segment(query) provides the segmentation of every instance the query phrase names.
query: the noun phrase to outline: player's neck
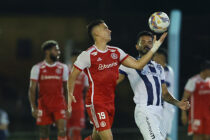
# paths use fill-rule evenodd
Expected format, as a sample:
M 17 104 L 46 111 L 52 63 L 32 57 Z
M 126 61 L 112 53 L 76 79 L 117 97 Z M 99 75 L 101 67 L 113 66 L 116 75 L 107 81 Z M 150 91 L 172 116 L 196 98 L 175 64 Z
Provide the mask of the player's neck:
M 204 80 L 207 78 L 205 74 L 202 72 L 200 73 L 200 77 Z
M 108 50 L 107 49 L 107 42 L 103 41 L 95 41 L 95 44 L 94 44 L 96 48 L 102 51 Z
M 44 60 L 47 64 L 52 65 L 56 62 L 53 61 L 49 58 L 45 58 L 45 60 Z

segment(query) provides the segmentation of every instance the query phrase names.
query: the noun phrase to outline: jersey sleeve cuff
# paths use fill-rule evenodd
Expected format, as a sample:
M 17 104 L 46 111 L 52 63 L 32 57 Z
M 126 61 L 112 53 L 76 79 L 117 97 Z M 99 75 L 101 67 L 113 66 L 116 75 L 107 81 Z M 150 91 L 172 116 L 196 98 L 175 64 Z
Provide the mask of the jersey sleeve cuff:
M 79 70 L 82 71 L 83 71 L 83 70 L 74 64 L 74 67 Z
M 128 54 L 119 62 L 122 63 L 129 55 Z

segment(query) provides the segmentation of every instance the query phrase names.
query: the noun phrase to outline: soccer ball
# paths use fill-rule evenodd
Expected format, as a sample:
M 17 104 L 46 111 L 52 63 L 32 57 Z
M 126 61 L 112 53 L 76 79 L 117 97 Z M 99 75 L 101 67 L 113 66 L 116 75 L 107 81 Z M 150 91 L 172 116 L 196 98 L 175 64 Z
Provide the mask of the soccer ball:
M 167 14 L 163 12 L 156 12 L 152 14 L 149 19 L 148 23 L 151 30 L 157 33 L 162 33 L 166 31 L 167 31 L 168 28 L 170 24 L 170 20 Z

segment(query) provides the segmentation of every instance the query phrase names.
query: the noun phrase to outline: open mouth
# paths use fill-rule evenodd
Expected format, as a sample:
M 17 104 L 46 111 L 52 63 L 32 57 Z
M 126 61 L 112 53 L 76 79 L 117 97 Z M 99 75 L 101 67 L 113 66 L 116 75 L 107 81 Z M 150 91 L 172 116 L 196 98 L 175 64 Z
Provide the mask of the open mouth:
M 144 48 L 149 51 L 151 48 L 147 46 Z

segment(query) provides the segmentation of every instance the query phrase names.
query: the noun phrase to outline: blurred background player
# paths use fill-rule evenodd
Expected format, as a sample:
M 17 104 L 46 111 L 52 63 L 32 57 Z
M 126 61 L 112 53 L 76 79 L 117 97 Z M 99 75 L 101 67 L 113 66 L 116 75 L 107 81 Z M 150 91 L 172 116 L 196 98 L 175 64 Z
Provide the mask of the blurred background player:
M 67 140 L 66 133 L 66 116 L 69 112 L 66 112 L 66 103 L 65 99 L 66 91 L 66 84 L 68 77 L 68 73 L 69 73 L 67 65 L 63 64 L 58 61 L 60 54 L 59 46 L 57 42 L 53 40 L 50 40 L 43 43 L 42 48 L 45 55 L 44 61 L 41 62 L 33 66 L 31 71 L 30 80 L 29 95 L 29 99 L 31 106 L 32 116 L 36 118 L 37 124 L 39 127 L 40 136 L 40 140 L 49 140 L 50 125 L 55 123 L 58 129 L 58 140 Z M 36 102 L 36 89 L 38 86 L 38 108 Z
M 111 31 L 108 27 L 103 20 L 95 20 L 88 25 L 88 32 L 90 36 L 94 41 L 94 45 L 87 50 L 82 52 L 78 57 L 76 61 L 72 72 L 68 80 L 68 106 L 71 111 L 71 102 L 76 101 L 73 95 L 74 88 L 75 82 L 80 73 L 84 70 L 88 77 L 89 81 L 89 88 L 88 92 L 86 96 L 86 108 L 90 119 L 94 126 L 92 136 L 87 137 L 85 140 L 91 140 L 89 139 L 98 140 L 98 139 L 105 140 L 113 140 L 111 129 L 114 117 L 115 110 L 114 101 L 116 84 L 117 82 L 120 64 L 137 69 L 142 69 L 152 57 L 164 40 L 167 34 L 166 33 L 161 36 L 160 40 L 156 41 L 156 37 L 154 40 L 153 48 L 143 57 L 141 59 L 137 60 L 132 57 L 128 55 L 122 50 L 120 48 L 108 46 L 107 43 L 111 41 Z
M 67 134 L 68 140 L 81 140 L 82 138 L 81 134 L 81 130 L 85 127 L 85 113 L 84 96 L 87 90 L 88 86 L 88 80 L 85 74 L 82 71 L 76 80 L 75 84 L 74 95 L 77 102 L 75 104 L 73 101 L 72 106 L 72 110 L 70 119 L 68 119 L 67 124 Z M 70 61 L 72 65 L 76 60 L 78 56 L 81 52 L 82 51 L 78 50 L 74 49 L 71 55 L 71 58 Z M 69 70 L 71 71 L 73 66 L 71 65 L 69 65 Z
M 8 129 L 9 121 L 7 112 L 3 111 L 5 110 L 0 109 L 0 140 L 6 140 L 8 136 Z
M 205 61 L 201 66 L 200 73 L 190 78 L 187 83 L 184 90 L 184 94 L 182 100 L 186 100 L 190 99 L 191 104 L 191 108 L 188 115 L 189 115 L 189 120 L 188 120 L 186 111 L 182 111 L 181 120 L 182 118 L 182 122 L 185 126 L 188 122 L 188 135 L 193 134 L 193 140 L 210 140 L 210 78 L 210 61 Z
M 160 48 L 155 54 L 153 58 L 154 61 L 159 64 L 164 68 L 165 78 L 165 83 L 170 93 L 173 94 L 174 92 L 174 73 L 172 68 L 168 65 L 167 64 L 168 56 L 166 50 L 162 48 Z M 173 120 L 175 111 L 175 107 L 173 105 L 163 101 L 163 120 L 165 121 L 162 121 L 163 125 L 163 131 L 165 131 L 167 135 L 167 139 L 170 139 L 170 135 L 171 133 Z
M 163 110 L 161 100 L 163 97 L 163 100 L 178 107 L 183 110 L 189 109 L 189 102 L 185 101 L 179 101 L 172 97 L 167 88 L 165 81 L 165 75 L 163 67 L 159 64 L 153 61 L 149 61 L 143 68 L 142 70 L 138 70 L 126 67 L 121 65 L 119 69 L 120 74 L 119 75 L 118 83 L 122 81 L 127 76 L 129 80 L 130 84 L 135 95 L 134 97 L 134 101 L 136 104 L 134 116 L 135 116 L 135 121 L 143 136 L 145 140 L 165 140 L 165 134 L 162 127 L 163 123 L 162 116 L 163 118 L 162 112 Z M 137 37 L 136 48 L 139 54 L 137 60 L 140 59 L 152 49 L 154 36 L 151 32 L 144 31 L 139 33 Z

